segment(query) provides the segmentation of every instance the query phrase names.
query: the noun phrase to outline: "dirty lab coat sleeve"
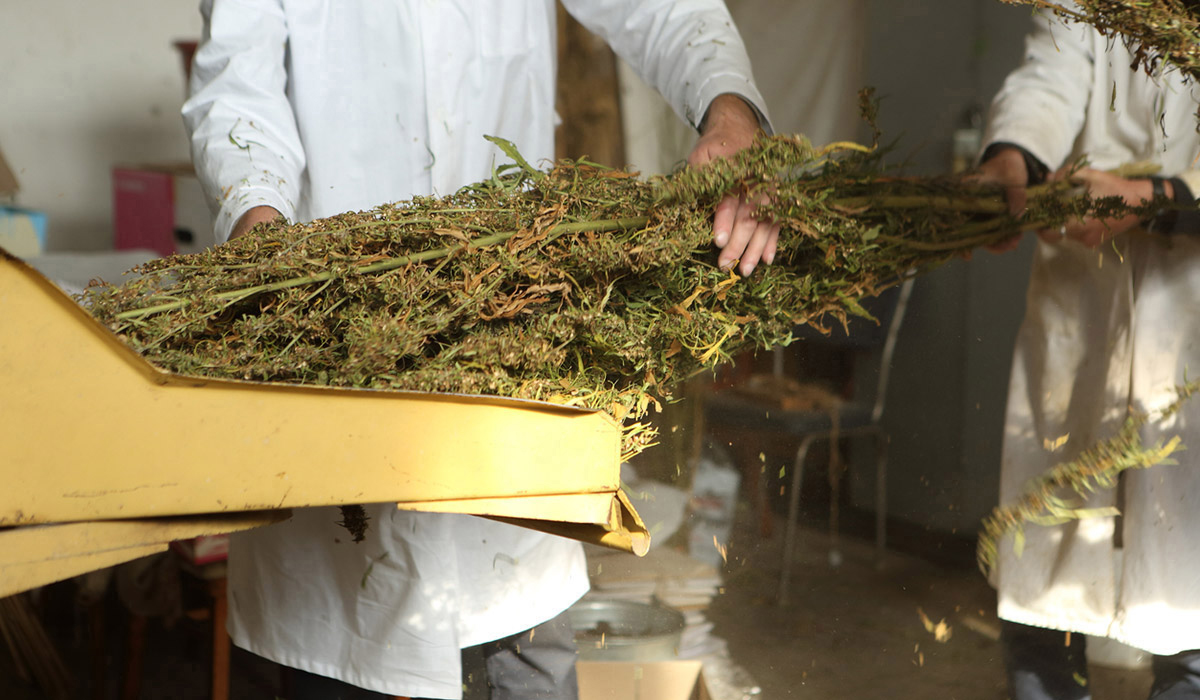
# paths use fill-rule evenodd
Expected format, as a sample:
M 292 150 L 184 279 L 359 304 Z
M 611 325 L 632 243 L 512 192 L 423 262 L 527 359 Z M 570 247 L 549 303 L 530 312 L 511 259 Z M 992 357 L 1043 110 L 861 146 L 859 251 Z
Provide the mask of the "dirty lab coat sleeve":
M 1071 241 L 1037 244 L 1026 299 L 1026 314 L 1018 336 L 1009 389 L 1001 471 L 1001 504 L 1016 502 L 1032 478 L 1114 434 L 1133 411 L 1156 412 L 1175 400 L 1174 388 L 1200 365 L 1200 318 L 1193 312 L 1200 300 L 1200 230 L 1165 235 L 1127 234 L 1093 250 Z M 1125 472 L 1122 501 L 1116 489 L 1101 489 L 1078 504 L 1088 508 L 1120 508 L 1123 518 L 1096 517 L 1049 527 L 1026 525 L 1024 551 L 1018 554 L 1010 537 L 1001 542 L 995 578 L 1001 618 L 1030 625 L 1107 637 L 1161 655 L 1200 647 L 1200 456 L 1190 450 L 1176 454 L 1179 464 Z M 986 140 L 1014 142 L 1027 148 L 1053 169 L 1084 155 L 1099 170 L 1140 162 L 1156 163 L 1164 176 L 1195 177 L 1191 170 L 1200 150 L 1195 121 L 1200 95 L 1175 72 L 1150 76 L 1130 70 L 1132 55 L 1087 27 L 1063 25 L 1043 14 L 1036 19 L 1024 64 L 1008 78 L 994 105 Z M 1200 444 L 1200 405 L 1193 400 L 1171 422 L 1146 426 L 1141 437 L 1148 446 L 1178 435 L 1188 445 Z
M 277 0 L 204 0 L 201 9 L 204 19 L 204 39 L 194 57 L 192 67 L 192 93 L 182 112 L 190 137 L 193 161 L 205 194 L 215 212 L 215 235 L 218 242 L 226 241 L 239 217 L 254 206 L 271 206 L 289 219 L 294 219 L 305 158 L 286 90 L 285 54 L 288 36 L 283 8 Z
M 1008 76 L 992 104 L 984 145 L 999 142 L 1016 143 L 1024 147 L 1044 164 L 1053 169 L 1064 163 L 1072 152 L 1078 135 L 1083 127 L 1089 99 L 1094 86 L 1094 47 L 1090 30 L 1086 25 L 1066 24 L 1055 20 L 1050 12 L 1041 12 L 1034 16 L 1033 30 L 1026 41 L 1024 62 L 1021 68 Z

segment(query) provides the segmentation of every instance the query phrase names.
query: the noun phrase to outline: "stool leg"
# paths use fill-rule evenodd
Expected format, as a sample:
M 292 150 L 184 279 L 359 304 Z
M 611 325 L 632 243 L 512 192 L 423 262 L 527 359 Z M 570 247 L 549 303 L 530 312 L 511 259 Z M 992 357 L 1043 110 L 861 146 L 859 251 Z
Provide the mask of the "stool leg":
M 122 700 L 137 700 L 140 694 L 140 684 L 142 669 L 142 660 L 145 638 L 147 619 L 143 616 L 132 614 L 128 615 L 129 625 L 126 647 L 126 656 L 121 695 Z
M 208 587 L 212 600 L 212 657 L 211 696 L 212 700 L 228 700 L 230 693 L 230 642 L 226 628 L 227 603 L 226 592 L 226 579 L 221 577 L 209 581 Z
M 798 448 L 793 466 L 791 490 L 789 497 L 788 520 L 786 525 L 782 557 L 782 568 L 777 596 L 777 604 L 782 605 L 787 603 L 791 574 L 792 560 L 797 528 L 800 490 L 802 482 L 803 468 L 807 453 L 812 443 L 819 436 L 811 434 L 803 438 Z
M 102 599 L 87 605 L 90 666 L 91 700 L 104 700 L 108 697 L 107 684 L 107 646 L 105 638 L 105 603 Z
M 886 522 L 888 501 L 887 492 L 887 471 L 886 467 L 887 449 L 887 435 L 880 431 L 876 436 L 877 453 L 876 478 L 876 521 L 875 525 L 876 545 L 876 561 L 877 565 L 882 563 L 886 548 Z

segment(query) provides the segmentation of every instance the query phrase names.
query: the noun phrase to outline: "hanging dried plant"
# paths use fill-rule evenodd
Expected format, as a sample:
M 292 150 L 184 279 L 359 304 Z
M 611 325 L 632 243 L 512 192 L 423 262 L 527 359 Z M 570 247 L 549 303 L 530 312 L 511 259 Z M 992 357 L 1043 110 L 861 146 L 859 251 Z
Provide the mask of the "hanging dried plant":
M 1058 0 L 1001 0 L 1009 4 L 1022 4 L 1050 10 L 1069 21 L 1089 24 L 1106 37 L 1124 42 L 1133 55 L 1133 68 L 1153 75 L 1160 69 L 1176 69 L 1193 78 L 1200 77 L 1200 24 L 1195 11 L 1197 2 L 1186 0 L 1076 0 L 1069 2 Z
M 1144 469 L 1163 464 L 1170 464 L 1172 455 L 1183 447 L 1180 438 L 1174 437 L 1163 443 L 1147 446 L 1142 442 L 1141 431 L 1148 423 L 1164 421 L 1177 413 L 1184 402 L 1200 390 L 1200 382 L 1191 382 L 1176 389 L 1178 400 L 1156 414 L 1134 413 L 1128 417 L 1116 435 L 1087 449 L 1073 460 L 1056 465 L 1030 483 L 1015 503 L 995 508 L 983 522 L 977 545 L 977 562 L 984 573 L 990 575 L 996 566 L 1000 542 L 1006 535 L 1013 534 L 1013 549 L 1019 557 L 1024 547 L 1024 527 L 1027 523 L 1042 526 L 1051 526 L 1089 517 L 1109 517 L 1119 514 L 1115 508 L 1087 508 L 1086 501 L 1088 495 L 1098 490 L 1115 488 L 1120 473 L 1128 469 L 1139 468 Z

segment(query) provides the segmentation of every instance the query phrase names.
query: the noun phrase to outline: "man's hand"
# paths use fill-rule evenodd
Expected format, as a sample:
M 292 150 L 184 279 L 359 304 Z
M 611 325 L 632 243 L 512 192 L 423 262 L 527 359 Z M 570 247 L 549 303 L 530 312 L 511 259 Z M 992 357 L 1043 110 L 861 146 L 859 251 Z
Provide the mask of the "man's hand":
M 258 206 L 252 208 L 244 213 L 238 220 L 234 226 L 230 235 L 229 240 L 234 240 L 243 236 L 247 233 L 256 225 L 260 223 L 269 222 L 282 217 L 281 213 L 272 207 L 268 206 Z
M 1067 169 L 1059 170 L 1050 177 L 1049 181 L 1061 181 L 1069 178 L 1071 182 L 1084 185 L 1093 198 L 1120 196 L 1129 206 L 1137 206 L 1153 199 L 1153 185 L 1148 179 L 1129 179 L 1108 172 L 1086 168 L 1072 173 Z M 1060 229 L 1044 229 L 1037 232 L 1044 241 L 1052 242 L 1070 238 L 1090 247 L 1097 247 L 1106 241 L 1139 225 L 1141 221 L 1135 213 L 1119 218 L 1102 220 L 1091 218 L 1072 220 Z M 1173 186 L 1170 181 L 1163 181 L 1166 198 L 1174 198 Z
M 740 259 L 739 270 L 744 277 L 750 275 L 760 261 L 769 265 L 773 260 L 777 249 L 779 225 L 754 218 L 756 207 L 769 200 L 765 195 L 749 201 L 743 196 L 728 195 L 718 206 L 714 218 L 714 243 L 722 249 L 717 261 L 721 268 L 728 268 Z M 740 98 L 733 95 L 724 94 L 717 97 L 708 109 L 700 138 L 688 159 L 689 166 L 698 167 L 720 157 L 730 156 L 751 145 L 759 129 L 758 120 L 753 110 Z
M 1021 216 L 1026 211 L 1027 201 L 1028 172 L 1023 154 L 1019 149 L 1010 147 L 1001 147 L 988 160 L 981 164 L 974 174 L 966 178 L 977 184 L 999 185 L 1003 187 L 1010 214 L 1015 217 Z M 1016 235 L 985 247 L 993 253 L 1001 253 L 1013 250 L 1020 244 L 1020 236 Z

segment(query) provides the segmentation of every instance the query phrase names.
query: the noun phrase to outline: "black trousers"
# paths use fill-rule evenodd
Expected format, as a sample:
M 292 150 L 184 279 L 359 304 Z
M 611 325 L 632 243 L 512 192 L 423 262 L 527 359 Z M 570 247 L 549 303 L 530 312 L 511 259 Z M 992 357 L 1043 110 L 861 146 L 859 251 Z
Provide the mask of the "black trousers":
M 1002 639 L 1009 690 L 1012 700 L 1091 700 L 1086 658 L 1086 637 L 1081 634 L 1072 634 L 1068 645 L 1065 632 L 1007 622 L 1003 622 Z M 1152 663 L 1154 679 L 1149 700 L 1187 700 L 1200 699 L 1200 649 L 1169 656 L 1153 656 Z
M 576 650 L 569 618 L 566 612 L 526 632 L 464 650 L 464 682 L 467 686 L 464 697 L 492 700 L 577 700 L 578 694 L 575 668 Z M 291 678 L 287 700 L 389 700 L 393 697 L 349 685 L 340 681 L 294 669 L 287 669 Z M 481 660 L 482 672 L 472 670 L 474 660 Z

